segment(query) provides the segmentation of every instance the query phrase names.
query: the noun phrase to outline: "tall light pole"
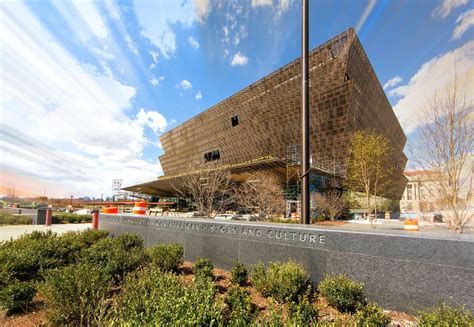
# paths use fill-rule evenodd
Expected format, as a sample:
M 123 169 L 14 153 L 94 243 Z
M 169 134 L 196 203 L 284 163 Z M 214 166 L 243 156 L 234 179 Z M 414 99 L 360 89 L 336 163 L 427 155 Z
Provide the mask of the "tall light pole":
M 308 56 L 309 22 L 309 15 L 308 10 L 309 4 L 309 0 L 302 0 L 302 56 L 301 60 L 302 72 L 302 96 L 301 129 L 301 193 L 301 224 L 310 224 L 310 210 L 309 173 L 310 168 L 309 139 L 310 120 L 309 95 L 309 73 Z

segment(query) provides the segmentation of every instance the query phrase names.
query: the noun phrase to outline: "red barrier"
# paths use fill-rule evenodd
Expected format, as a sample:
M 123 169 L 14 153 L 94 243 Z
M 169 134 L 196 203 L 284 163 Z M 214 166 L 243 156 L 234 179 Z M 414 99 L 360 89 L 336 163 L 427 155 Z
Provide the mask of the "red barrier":
M 92 229 L 97 230 L 98 230 L 99 214 L 99 213 L 100 212 L 96 211 L 92 213 Z
M 51 226 L 52 222 L 52 210 L 53 209 L 49 208 L 45 210 L 47 211 L 46 212 L 45 225 L 47 226 Z

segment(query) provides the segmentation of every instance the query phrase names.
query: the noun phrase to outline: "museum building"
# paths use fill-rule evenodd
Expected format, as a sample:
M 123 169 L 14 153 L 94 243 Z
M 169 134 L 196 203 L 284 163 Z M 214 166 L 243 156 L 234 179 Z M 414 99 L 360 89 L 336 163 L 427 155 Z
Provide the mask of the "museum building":
M 288 199 L 297 199 L 299 190 L 299 173 L 301 133 L 301 60 L 298 58 L 226 99 L 162 135 L 160 139 L 165 154 L 159 157 L 164 174 L 153 181 L 127 187 L 123 190 L 163 197 L 175 196 L 172 184 L 187 175 L 206 170 L 228 170 L 238 180 L 257 172 L 271 173 L 280 180 Z M 329 175 L 344 181 L 350 155 L 351 140 L 355 131 L 372 129 L 388 138 L 393 149 L 393 187 L 387 196 L 399 200 L 402 196 L 407 180 L 403 173 L 407 159 L 403 151 L 406 141 L 406 137 L 362 46 L 352 27 L 309 52 L 310 74 L 310 146 L 312 179 L 323 183 Z

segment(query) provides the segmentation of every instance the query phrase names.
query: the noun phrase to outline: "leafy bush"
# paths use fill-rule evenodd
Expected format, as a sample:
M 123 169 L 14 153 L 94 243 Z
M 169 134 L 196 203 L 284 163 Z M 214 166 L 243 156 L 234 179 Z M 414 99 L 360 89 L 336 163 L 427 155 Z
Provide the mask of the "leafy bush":
M 228 293 L 227 303 L 230 311 L 228 324 L 232 326 L 246 326 L 250 324 L 253 320 L 255 316 L 255 308 L 251 300 L 248 290 L 240 286 L 236 285 L 229 288 Z
M 217 296 L 216 286 L 208 279 L 201 279 L 189 286 L 183 285 L 179 277 L 173 274 L 164 272 L 154 267 L 148 267 L 142 270 L 134 272 L 126 277 L 123 290 L 115 303 L 111 323 L 115 325 L 122 325 L 189 326 L 212 326 L 223 325 L 223 301 Z
M 119 283 L 123 279 L 126 274 L 135 270 L 146 262 L 146 256 L 143 247 L 143 240 L 139 241 L 128 235 L 124 234 L 124 237 L 110 238 L 105 238 L 100 240 L 90 248 L 86 249 L 82 252 L 81 262 L 95 266 L 103 270 L 115 283 Z
M 391 322 L 391 317 L 384 313 L 382 308 L 372 303 L 371 303 L 366 306 L 357 312 L 355 316 L 357 325 L 362 327 L 367 326 L 381 326 L 379 327 L 389 326 Z
M 242 286 L 246 284 L 247 282 L 248 277 L 248 273 L 247 269 L 244 264 L 241 263 L 237 261 L 235 261 L 233 265 L 233 267 L 231 271 L 231 282 Z
M 316 325 L 318 318 L 319 314 L 317 309 L 311 302 L 308 296 L 306 296 L 301 299 L 299 303 L 294 302 L 290 302 L 288 306 L 288 325 L 295 326 L 309 326 Z
M 469 327 L 474 325 L 474 317 L 472 313 L 466 307 L 462 306 L 461 307 L 446 303 L 440 303 L 439 305 L 431 310 L 427 311 L 420 311 L 418 314 L 418 322 L 419 326 L 448 326 Z
M 25 281 L 39 278 L 39 271 L 58 267 L 77 262 L 81 252 L 99 240 L 107 236 L 107 232 L 101 231 L 88 230 L 81 232 L 72 232 L 59 236 L 51 231 L 43 232 L 36 231 L 29 234 L 26 234 L 17 239 L 1 243 L 0 248 L 0 275 L 8 275 L 13 279 L 17 279 L 21 281 Z
M 266 272 L 262 264 L 256 266 L 252 274 L 252 282 L 255 288 L 265 296 L 270 296 L 279 301 L 291 301 L 298 302 L 301 296 L 307 293 L 311 286 L 311 280 L 308 274 L 302 265 L 291 260 L 285 263 L 276 262 L 271 263 L 267 271 Z
M 25 282 L 14 282 L 0 289 L 0 307 L 4 310 L 6 310 L 8 314 L 16 312 L 25 311 L 30 303 L 32 302 L 33 298 L 36 293 L 36 289 L 31 283 Z
M 48 314 L 49 321 L 54 325 L 95 325 L 103 321 L 106 310 L 106 300 L 109 288 L 109 278 L 99 268 L 88 265 L 81 264 L 77 264 L 61 268 L 47 271 L 44 275 L 45 282 L 40 287 L 40 293 L 44 299 Z
M 125 250 L 127 250 L 135 248 L 143 248 L 143 240 L 139 235 L 132 233 L 125 233 L 121 234 L 115 238 L 115 244 L 121 248 Z
M 177 271 L 179 265 L 183 263 L 184 249 L 182 245 L 178 244 L 158 244 L 153 246 L 146 250 L 146 252 L 152 264 L 158 268 L 162 269 L 164 271 Z
M 15 215 L 9 214 L 5 212 L 1 212 L 0 215 L 0 225 L 14 225 L 25 224 L 29 225 L 32 224 L 32 217 L 19 215 Z
M 63 212 L 59 212 L 53 211 L 52 214 L 52 222 L 53 224 L 64 223 L 88 223 L 92 222 L 92 215 L 81 215 L 73 213 Z
M 214 277 L 213 272 L 214 266 L 211 261 L 210 259 L 198 257 L 195 262 L 193 266 L 193 271 L 196 280 L 202 278 L 207 279 L 211 279 L 211 281 Z
M 367 297 L 364 288 L 364 284 L 355 282 L 344 275 L 338 275 L 334 276 L 326 276 L 323 281 L 319 284 L 318 291 L 325 297 L 329 304 L 333 306 L 340 311 L 354 313 L 356 310 L 361 309 L 367 305 Z

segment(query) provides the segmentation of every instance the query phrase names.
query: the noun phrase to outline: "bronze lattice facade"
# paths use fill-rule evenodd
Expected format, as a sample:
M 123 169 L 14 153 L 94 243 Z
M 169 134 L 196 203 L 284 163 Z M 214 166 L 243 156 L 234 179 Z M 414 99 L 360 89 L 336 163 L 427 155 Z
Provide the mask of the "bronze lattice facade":
M 288 162 L 289 149 L 300 144 L 301 71 L 299 58 L 164 134 L 160 138 L 164 151 L 160 160 L 166 179 L 188 173 L 192 169 L 209 169 L 250 163 L 269 158 Z M 400 182 L 395 195 L 401 197 L 405 182 L 403 172 L 407 159 L 403 152 L 406 139 L 403 131 L 364 51 L 353 29 L 349 29 L 310 52 L 310 74 L 311 144 L 310 149 L 313 167 L 322 171 L 329 170 L 337 165 L 339 173 L 344 176 L 348 161 L 352 135 L 356 130 L 373 129 L 389 138 L 395 150 L 393 163 L 397 168 L 397 178 Z

